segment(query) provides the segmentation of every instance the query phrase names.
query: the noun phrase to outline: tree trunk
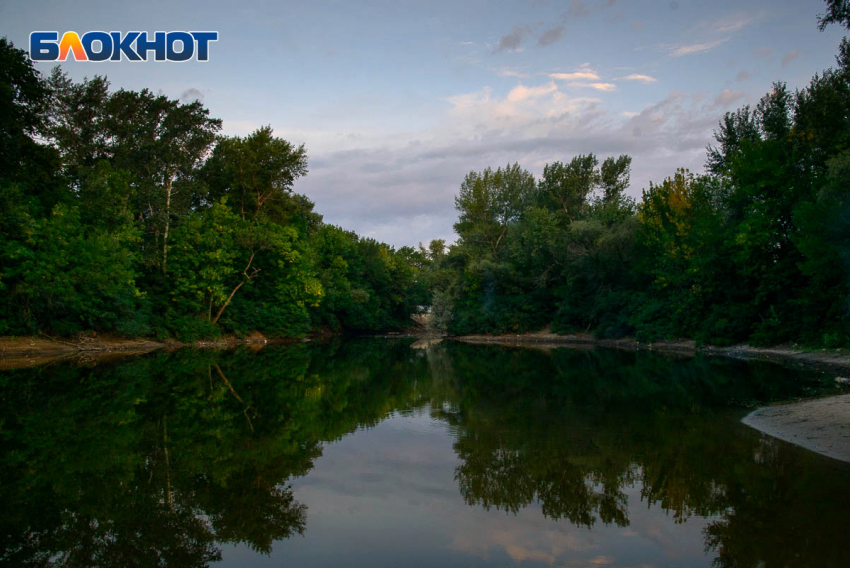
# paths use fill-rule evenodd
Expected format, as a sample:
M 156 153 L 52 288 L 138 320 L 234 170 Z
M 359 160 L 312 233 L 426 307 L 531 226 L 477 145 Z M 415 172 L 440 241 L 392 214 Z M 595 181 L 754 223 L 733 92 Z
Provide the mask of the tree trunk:
M 245 281 L 243 280 L 233 289 L 228 297 L 225 302 L 218 311 L 215 317 L 212 321 L 213 324 L 217 323 L 225 309 L 229 304 L 236 292 L 244 285 Z
M 162 273 L 166 273 L 168 239 L 170 224 L 170 209 L 172 190 L 173 178 L 173 174 L 169 173 L 165 181 L 166 198 L 165 211 L 165 224 L 163 238 Z
M 247 265 L 243 271 L 243 275 L 245 276 L 245 280 L 242 280 L 231 292 L 223 305 L 218 311 L 215 317 L 212 321 L 213 323 L 217 323 L 226 307 L 227 307 L 237 291 L 243 286 L 246 281 L 251 280 L 251 276 L 248 275 L 248 271 L 251 267 L 251 265 L 255 256 L 255 252 L 252 252 Z M 254 273 L 256 275 L 256 269 Z

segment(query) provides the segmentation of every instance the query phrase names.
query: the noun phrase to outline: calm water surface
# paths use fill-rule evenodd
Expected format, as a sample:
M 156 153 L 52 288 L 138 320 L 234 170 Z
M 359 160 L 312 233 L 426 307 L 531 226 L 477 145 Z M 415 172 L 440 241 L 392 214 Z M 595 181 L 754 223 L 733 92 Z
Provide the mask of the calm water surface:
M 183 350 L 106 363 L 61 364 L 0 373 L 0 564 L 14 566 L 447 566 L 726 566 L 850 566 L 850 466 L 764 436 L 738 423 L 757 404 L 826 393 L 834 388 L 831 376 L 785 369 L 768 364 L 602 350 L 530 349 L 443 343 L 419 350 L 406 340 L 355 340 L 220 352 Z

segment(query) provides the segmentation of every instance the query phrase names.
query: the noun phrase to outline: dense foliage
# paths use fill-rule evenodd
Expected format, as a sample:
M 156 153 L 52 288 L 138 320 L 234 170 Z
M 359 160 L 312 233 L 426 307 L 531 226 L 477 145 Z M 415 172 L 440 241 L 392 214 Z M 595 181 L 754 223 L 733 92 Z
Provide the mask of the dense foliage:
M 622 194 L 629 184 L 630 159 L 627 155 L 600 161 L 591 154 L 547 165 L 539 181 L 517 164 L 467 175 L 456 198 L 458 242 L 445 251 L 442 242 L 433 243 L 426 255 L 433 264 L 428 274 L 441 324 L 456 333 L 532 331 L 550 324 L 557 333 L 592 331 L 607 338 L 632 334 L 644 341 L 686 337 L 717 344 L 747 341 L 760 345 L 792 341 L 828 347 L 850 346 L 850 41 L 842 41 L 836 67 L 814 77 L 808 87 L 793 93 L 778 82 L 755 108 L 745 107 L 723 118 L 716 133 L 717 145 L 709 147 L 705 176 L 683 170 L 644 191 L 639 203 Z M 831 2 L 822 23 L 849 23 L 847 2 Z
M 584 155 L 546 165 L 539 180 L 517 164 L 467 174 L 456 198 L 458 240 L 452 247 L 435 240 L 428 247 L 396 249 L 322 222 L 309 199 L 292 191 L 294 181 L 308 172 L 306 150 L 276 137 L 268 126 L 244 137 L 220 136 L 221 124 L 198 102 L 185 103 L 146 91 L 110 91 L 105 77 L 75 83 L 56 69 L 47 80 L 38 74 L 23 52 L 0 39 L 0 334 L 73 334 L 92 330 L 187 339 L 257 331 L 276 336 L 296 336 L 321 326 L 337 330 L 374 331 L 403 327 L 422 306 L 431 305 L 434 331 L 456 333 L 533 331 L 549 325 L 558 333 L 588 331 L 607 338 L 634 334 L 641 341 L 688 337 L 701 342 L 774 344 L 791 341 L 828 348 L 850 344 L 850 41 L 842 41 L 836 67 L 814 77 L 807 87 L 792 93 L 780 82 L 755 106 L 724 115 L 708 152 L 705 176 L 681 170 L 659 184 L 650 184 L 638 202 L 624 194 L 630 183 L 631 158 Z M 850 26 L 847 0 L 830 1 L 819 23 Z
M 399 250 L 323 223 L 307 198 L 292 191 L 294 181 L 307 173 L 307 153 L 263 128 L 245 137 L 219 136 L 221 125 L 199 102 L 182 103 L 146 90 L 112 92 L 103 76 L 75 83 L 57 69 L 47 79 L 38 74 L 24 52 L 0 38 L 0 242 L 0 334 L 73 334 L 91 331 L 192 339 L 227 333 L 246 334 L 256 330 L 275 336 L 297 336 L 323 325 L 337 330 L 372 331 L 403 327 L 427 295 L 417 279 L 422 255 L 408 247 Z

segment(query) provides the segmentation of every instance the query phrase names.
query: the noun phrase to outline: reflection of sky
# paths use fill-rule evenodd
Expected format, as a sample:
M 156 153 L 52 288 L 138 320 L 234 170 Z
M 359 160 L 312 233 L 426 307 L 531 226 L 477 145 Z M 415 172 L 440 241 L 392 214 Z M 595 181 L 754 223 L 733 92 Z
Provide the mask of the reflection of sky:
M 306 535 L 276 543 L 271 557 L 255 554 L 243 548 L 223 548 L 224 566 L 445 566 L 507 565 L 576 567 L 583 566 L 706 566 L 711 560 L 704 555 L 703 519 L 692 518 L 680 525 L 656 506 L 649 508 L 640 501 L 640 487 L 626 488 L 630 526 L 623 528 L 597 523 L 592 530 L 575 527 L 567 521 L 555 522 L 545 518 L 537 504 L 522 510 L 516 515 L 464 504 L 453 475 L 459 462 L 453 449 L 454 438 L 446 424 L 432 419 L 427 410 L 405 416 L 395 415 L 373 428 L 362 430 L 326 446 L 309 475 L 293 482 L 296 500 L 308 506 Z

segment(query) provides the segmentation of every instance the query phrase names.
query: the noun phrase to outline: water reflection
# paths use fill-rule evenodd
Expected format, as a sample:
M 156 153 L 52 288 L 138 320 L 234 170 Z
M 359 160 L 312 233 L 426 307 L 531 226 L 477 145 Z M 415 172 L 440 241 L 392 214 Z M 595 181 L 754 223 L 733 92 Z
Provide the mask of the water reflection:
M 291 558 L 296 565 L 385 564 L 394 550 L 399 561 L 445 566 L 508 562 L 588 565 L 658 563 L 730 566 L 841 566 L 850 551 L 846 540 L 850 506 L 846 466 L 755 433 L 737 423 L 744 406 L 813 393 L 829 388 L 827 378 L 765 365 L 609 351 L 532 350 L 444 343 L 411 350 L 409 342 L 362 341 L 223 352 L 178 351 L 96 366 L 57 365 L 1 373 L 0 562 L 28 566 L 202 566 L 238 558 L 239 564 Z

